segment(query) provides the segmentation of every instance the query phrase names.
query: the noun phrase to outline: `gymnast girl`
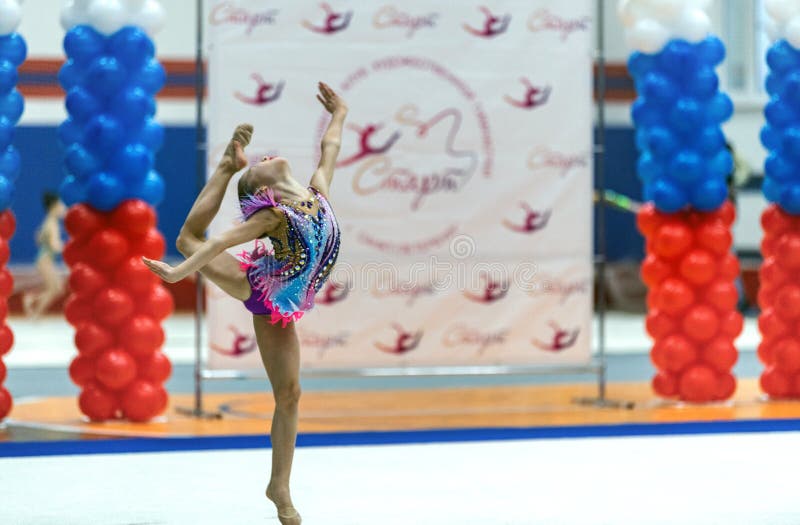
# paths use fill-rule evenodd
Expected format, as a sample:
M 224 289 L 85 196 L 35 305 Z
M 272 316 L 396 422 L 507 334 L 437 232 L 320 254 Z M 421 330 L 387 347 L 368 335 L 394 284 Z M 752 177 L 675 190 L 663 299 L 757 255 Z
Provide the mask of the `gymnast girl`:
M 46 312 L 64 291 L 64 281 L 59 272 L 58 265 L 63 247 L 60 228 L 60 221 L 66 213 L 66 208 L 54 192 L 45 192 L 43 196 L 43 204 L 46 211 L 45 217 L 40 227 L 36 232 L 35 239 L 38 250 L 35 266 L 42 281 L 42 288 L 34 292 L 28 292 L 23 295 L 23 310 L 29 318 L 36 319 Z
M 329 276 L 339 251 L 340 234 L 338 224 L 329 201 L 329 190 L 341 142 L 342 129 L 347 112 L 347 105 L 329 86 L 320 82 L 317 98 L 332 117 L 321 143 L 321 158 L 307 188 L 296 181 L 285 158 L 265 157 L 261 162 L 250 167 L 238 181 L 238 193 L 242 216 L 242 223 L 216 237 L 205 239 L 205 232 L 218 210 L 227 186 L 234 174 L 248 165 L 244 150 L 249 143 L 254 129 L 249 125 L 238 126 L 218 166 L 193 205 L 177 238 L 177 248 L 187 259 L 175 267 L 160 261 L 144 259 L 145 264 L 156 274 L 167 282 L 178 281 L 197 271 L 235 298 L 241 300 L 252 314 L 257 343 L 273 392 L 275 407 L 271 428 L 272 468 L 266 495 L 276 505 L 281 524 L 301 524 L 301 519 L 291 500 L 289 484 L 297 431 L 299 396 L 299 343 L 294 324 L 314 305 L 314 297 Z M 241 252 L 238 259 L 224 251 L 228 248 L 255 240 L 255 248 L 250 252 Z M 272 249 L 267 249 L 262 239 L 270 238 Z

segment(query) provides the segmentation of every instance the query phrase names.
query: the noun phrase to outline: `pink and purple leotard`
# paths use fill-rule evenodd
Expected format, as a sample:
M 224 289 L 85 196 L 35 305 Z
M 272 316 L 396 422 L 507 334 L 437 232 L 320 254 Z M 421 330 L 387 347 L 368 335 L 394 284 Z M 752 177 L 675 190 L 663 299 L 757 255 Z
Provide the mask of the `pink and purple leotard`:
M 340 241 L 339 227 L 332 209 L 326 198 L 311 186 L 312 197 L 309 201 L 288 203 L 277 201 L 271 189 L 262 188 L 240 201 L 244 221 L 265 207 L 279 209 L 285 218 L 285 223 L 278 231 L 270 233 L 271 249 L 258 239 L 254 251 L 244 251 L 239 254 L 241 269 L 245 271 L 252 290 L 250 298 L 244 302 L 247 309 L 255 315 L 268 315 L 272 325 L 281 322 L 284 327 L 290 322 L 300 319 L 305 312 L 313 308 L 315 295 L 324 285 L 330 274 L 338 256 Z

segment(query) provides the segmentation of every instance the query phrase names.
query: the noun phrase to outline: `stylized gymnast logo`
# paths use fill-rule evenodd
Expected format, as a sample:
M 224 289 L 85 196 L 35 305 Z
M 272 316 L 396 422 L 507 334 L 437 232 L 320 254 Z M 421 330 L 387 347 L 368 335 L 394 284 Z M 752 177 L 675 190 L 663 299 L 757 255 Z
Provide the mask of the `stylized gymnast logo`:
M 214 344 L 215 343 L 210 344 L 212 350 L 220 354 L 233 357 L 239 357 L 251 353 L 258 347 L 254 335 L 246 335 L 241 333 L 235 326 L 231 325 L 227 328 L 233 333 L 233 343 L 228 347 L 224 347 Z
M 423 335 L 423 331 L 411 332 L 405 330 L 402 326 L 397 323 L 393 323 L 392 328 L 398 333 L 393 344 L 387 345 L 380 342 L 375 342 L 374 346 L 378 349 L 386 353 L 397 355 L 402 355 L 417 348 Z
M 253 73 L 250 78 L 254 80 L 257 84 L 254 95 L 245 95 L 237 91 L 233 95 L 240 101 L 251 105 L 262 106 L 275 101 L 281 96 L 285 84 L 286 83 L 282 80 L 274 84 L 266 82 L 261 75 L 257 73 Z
M 534 210 L 531 206 L 524 202 L 520 202 L 519 204 L 525 214 L 525 218 L 522 224 L 514 223 L 507 219 L 503 219 L 503 224 L 512 231 L 529 234 L 544 229 L 548 224 L 551 214 L 551 210 L 546 210 L 542 211 Z
M 513 98 L 509 95 L 504 95 L 504 100 L 512 106 L 529 110 L 540 106 L 546 104 L 551 93 L 551 86 L 538 87 L 534 85 L 527 78 L 521 77 L 520 81 L 526 89 L 522 99 L 517 99 Z
M 476 36 L 487 38 L 492 38 L 506 31 L 511 21 L 511 15 L 507 14 L 500 16 L 495 15 L 487 8 L 482 6 L 478 9 L 484 14 L 485 20 L 482 28 L 478 29 L 472 27 L 465 23 L 463 27 L 466 31 Z
M 400 137 L 401 135 L 399 131 L 395 131 L 379 145 L 373 144 L 373 136 L 383 128 L 383 124 L 368 124 L 362 127 L 356 125 L 351 123 L 345 126 L 359 135 L 358 145 L 359 150 L 355 153 L 337 162 L 336 167 L 344 167 L 355 163 L 367 157 L 387 153 Z
M 320 6 L 324 12 L 325 19 L 322 26 L 317 26 L 307 20 L 302 21 L 303 26 L 312 31 L 319 33 L 328 35 L 336 33 L 346 29 L 349 25 L 353 15 L 353 11 L 341 12 L 335 12 L 328 3 L 321 3 Z
M 574 345 L 580 333 L 580 329 L 576 328 L 571 330 L 566 330 L 562 328 L 554 321 L 551 321 L 547 324 L 552 328 L 553 332 L 550 342 L 546 343 L 536 339 L 531 340 L 533 345 L 545 351 L 556 352 L 562 351 Z
M 315 304 L 329 305 L 343 301 L 349 294 L 350 286 L 346 283 L 340 283 L 329 280 L 320 291 L 315 298 Z
M 486 332 L 478 330 L 474 327 L 462 324 L 456 324 L 445 331 L 442 342 L 445 347 L 456 348 L 475 346 L 478 354 L 482 355 L 490 346 L 501 345 L 505 343 L 508 335 L 508 330 L 504 329 L 496 331 Z
M 483 286 L 479 294 L 471 291 L 463 291 L 464 296 L 473 301 L 483 303 L 491 303 L 499 300 L 505 297 L 510 289 L 509 284 L 507 281 L 484 275 L 482 276 Z

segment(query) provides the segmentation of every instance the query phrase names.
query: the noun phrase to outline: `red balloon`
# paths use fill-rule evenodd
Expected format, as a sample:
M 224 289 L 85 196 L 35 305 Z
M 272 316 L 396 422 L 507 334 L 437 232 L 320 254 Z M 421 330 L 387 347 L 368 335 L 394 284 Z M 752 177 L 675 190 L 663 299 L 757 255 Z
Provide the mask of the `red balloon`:
M 779 341 L 773 348 L 774 363 L 771 363 L 782 372 L 790 374 L 800 370 L 800 343 L 793 339 L 786 338 Z
M 79 407 L 82 413 L 89 417 L 93 421 L 103 421 L 114 418 L 117 408 L 117 401 L 114 395 L 96 382 L 92 382 L 84 386 L 79 398 Z
M 729 399 L 735 392 L 737 384 L 735 378 L 731 373 L 719 375 L 715 399 L 720 400 Z
M 0 385 L 0 420 L 4 419 L 10 413 L 13 406 L 13 402 L 12 397 L 8 390 Z
M 132 382 L 137 377 L 137 366 L 136 362 L 130 354 L 124 350 L 113 348 L 104 352 L 97 358 L 96 371 L 96 378 L 105 386 L 112 390 L 118 390 L 124 388 Z
M 172 296 L 164 286 L 157 284 L 145 295 L 141 296 L 137 311 L 143 314 L 148 315 L 158 321 L 162 321 L 171 315 L 174 310 L 174 302 Z
M 95 318 L 102 324 L 109 327 L 117 326 L 127 319 L 133 314 L 135 307 L 133 300 L 125 291 L 119 288 L 112 287 L 101 290 L 95 297 L 93 303 L 93 310 Z
M 155 351 L 153 354 L 141 360 L 139 364 L 139 375 L 142 379 L 146 379 L 156 385 L 164 383 L 170 377 L 172 370 L 172 366 L 166 355 L 160 351 Z
M 674 374 L 661 370 L 653 378 L 652 383 L 652 387 L 655 393 L 660 396 L 666 398 L 675 397 L 678 392 L 677 380 Z
M 701 304 L 692 306 L 685 314 L 682 321 L 682 328 L 685 334 L 697 341 L 706 341 L 712 338 L 717 334 L 719 327 L 719 320 L 715 311 L 711 308 Z
M 782 319 L 791 320 L 795 319 L 800 316 L 800 287 L 796 285 L 785 285 L 776 291 L 774 304 L 776 313 L 779 313 Z
M 645 320 L 647 333 L 655 340 L 659 340 L 676 331 L 677 325 L 673 319 L 665 313 L 658 310 L 650 310 Z
M 122 326 L 120 330 L 121 340 L 124 347 L 136 357 L 143 358 L 151 354 L 163 345 L 164 341 L 164 333 L 161 327 L 153 318 L 143 315 L 135 315 L 126 321 Z
M 653 250 L 656 255 L 666 258 L 671 258 L 679 256 L 689 249 L 692 243 L 692 231 L 684 224 L 677 221 L 670 221 L 658 227 L 654 237 Z
M 762 283 L 759 287 L 757 297 L 757 302 L 760 308 L 763 310 L 772 306 L 775 301 L 775 297 L 777 289 L 773 287 Z
M 702 352 L 702 360 L 720 373 L 729 373 L 735 364 L 738 358 L 738 354 L 736 349 L 731 340 L 724 338 L 717 338 L 706 344 Z
M 696 230 L 696 237 L 699 245 L 717 255 L 725 255 L 730 251 L 732 244 L 732 236 L 730 230 L 721 223 L 716 221 L 704 224 Z
M 0 237 L 7 240 L 11 238 L 14 234 L 16 229 L 16 220 L 14 215 L 12 211 L 9 209 L 0 214 Z
M 786 268 L 795 270 L 800 268 L 800 234 L 793 232 L 783 234 L 779 237 L 775 247 L 775 256 L 780 261 L 782 266 Z
M 163 386 L 157 386 L 158 400 L 157 410 L 157 414 L 161 414 L 167 409 L 169 401 L 169 397 L 166 390 Z
M 97 271 L 87 264 L 83 263 L 76 263 L 71 270 L 69 278 L 69 286 L 73 293 L 87 299 L 92 296 L 99 290 L 107 285 L 107 280 L 103 274 Z
M 136 380 L 126 389 L 122 397 L 122 409 L 124 414 L 130 421 L 141 422 L 147 421 L 158 415 L 163 409 L 163 396 L 160 388 L 147 381 L 141 380 Z
M 760 244 L 762 256 L 764 258 L 776 256 L 777 250 L 778 238 L 772 235 L 766 234 L 762 239 Z
M 719 265 L 719 276 L 725 280 L 733 281 L 740 276 L 740 266 L 738 258 L 732 253 L 727 253 L 722 258 Z
M 644 282 L 647 286 L 652 288 L 655 287 L 672 274 L 672 267 L 654 254 L 648 254 L 643 261 L 641 267 L 641 275 Z
M 701 285 L 710 282 L 714 277 L 717 272 L 715 259 L 708 251 L 699 249 L 694 249 L 685 254 L 681 260 L 679 268 L 681 276 L 688 281 L 696 285 Z
M 64 306 L 65 317 L 69 324 L 75 327 L 84 322 L 92 319 L 92 304 L 90 300 L 82 296 L 75 294 L 70 294 Z
M 766 208 L 761 217 L 761 225 L 765 232 L 776 234 L 782 233 L 790 229 L 792 225 L 791 218 L 776 205 L 772 204 Z
M 13 346 L 14 342 L 14 335 L 12 331 L 7 324 L 3 324 L 0 328 L 0 357 L 6 354 L 10 351 Z
M 718 383 L 718 378 L 716 372 L 706 365 L 698 364 L 690 367 L 680 376 L 679 383 L 679 391 L 681 399 L 690 402 L 707 402 L 715 399 L 717 395 Z
M 14 282 L 11 272 L 6 268 L 2 268 L 0 271 L 0 298 L 9 298 L 13 291 Z
M 774 309 L 770 307 L 762 311 L 758 318 L 758 325 L 761 332 L 765 336 L 773 339 L 780 337 L 788 332 L 788 328 L 786 324 L 781 321 Z
M 760 376 L 760 386 L 765 393 L 771 397 L 776 398 L 786 397 L 791 392 L 791 384 L 789 378 L 775 367 L 770 367 Z
M 759 277 L 762 284 L 768 284 L 772 286 L 778 286 L 788 278 L 787 273 L 782 270 L 778 261 L 775 257 L 767 257 L 764 261 L 759 271 Z
M 93 264 L 102 269 L 109 269 L 116 266 L 128 256 L 129 248 L 128 242 L 120 232 L 111 228 L 106 228 L 98 231 L 93 234 L 88 244 L 88 249 L 90 254 L 90 259 Z
M 723 224 L 728 227 L 732 226 L 736 218 L 736 210 L 734 206 L 730 200 L 726 200 L 720 208 L 714 212 L 715 216 L 722 220 Z
M 84 322 L 77 326 L 75 337 L 75 346 L 81 354 L 87 357 L 94 357 L 114 343 L 114 338 L 112 334 L 94 322 Z
M 764 340 L 758 345 L 757 350 L 757 355 L 762 364 L 768 366 L 772 366 L 774 363 L 774 354 L 775 340 L 770 339 L 768 340 Z
M 141 239 L 136 242 L 131 252 L 136 255 L 144 256 L 151 259 L 160 259 L 163 257 L 166 247 L 164 238 L 156 229 L 150 229 Z
M 723 314 L 720 318 L 720 332 L 725 335 L 731 338 L 736 338 L 741 334 L 743 327 L 743 317 L 738 311 L 730 311 L 726 314 Z
M 126 259 L 117 269 L 115 275 L 115 282 L 120 286 L 136 294 L 145 293 L 158 283 L 159 279 L 155 274 L 148 269 L 139 256 L 134 256 Z
M 69 367 L 69 375 L 71 379 L 76 385 L 81 387 L 92 382 L 95 376 L 95 360 L 80 354 L 73 359 Z
M 650 289 L 646 295 L 646 302 L 647 310 L 649 311 L 657 309 L 658 291 L 657 289 Z
M 0 323 L 4 323 L 7 318 L 8 312 L 8 307 L 7 300 L 2 298 L 0 298 Z
M 104 227 L 106 222 L 105 217 L 99 212 L 84 204 L 78 204 L 69 208 L 64 218 L 65 227 L 70 236 L 77 239 L 84 238 L 88 238 L 90 235 Z
M 7 370 L 5 365 L 2 359 L 0 359 L 0 384 L 2 384 L 5 380 L 7 376 Z
M 683 280 L 675 278 L 669 278 L 662 282 L 656 291 L 655 303 L 658 308 L 671 315 L 679 314 L 694 302 L 695 298 L 692 290 Z
M 646 237 L 651 237 L 663 220 L 663 215 L 660 214 L 652 203 L 646 203 L 641 207 L 636 216 L 636 221 L 639 231 Z
M 153 209 L 146 202 L 139 200 L 127 200 L 122 203 L 115 209 L 111 215 L 111 225 L 131 236 L 138 237 L 145 235 L 148 231 L 156 226 L 156 215 Z
M 693 345 L 684 337 L 680 335 L 674 334 L 656 342 L 651 353 L 651 358 L 656 367 L 660 369 L 672 372 L 679 372 L 688 365 L 697 359 L 697 352 Z
M 10 249 L 8 243 L 0 236 L 0 266 L 4 266 L 8 263 L 10 256 Z
M 738 291 L 733 283 L 724 281 L 717 281 L 708 286 L 704 297 L 708 302 L 722 312 L 726 312 L 735 309 L 739 298 Z
M 83 262 L 90 262 L 90 255 L 86 247 L 86 243 L 75 239 L 70 239 L 65 244 L 62 256 L 67 266 L 71 268 L 77 264 Z

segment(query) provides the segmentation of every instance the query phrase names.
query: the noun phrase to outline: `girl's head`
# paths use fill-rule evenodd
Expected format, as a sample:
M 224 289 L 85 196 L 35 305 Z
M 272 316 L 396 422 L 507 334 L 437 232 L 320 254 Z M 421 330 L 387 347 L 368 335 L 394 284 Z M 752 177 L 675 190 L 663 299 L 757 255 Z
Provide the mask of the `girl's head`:
M 42 200 L 43 206 L 47 214 L 55 213 L 60 216 L 66 211 L 64 206 L 61 201 L 58 195 L 54 192 L 50 191 L 43 192 Z
M 265 156 L 262 161 L 252 166 L 243 173 L 238 182 L 238 195 L 240 201 L 264 187 L 274 187 L 277 183 L 286 181 L 291 178 L 291 171 L 288 161 L 281 157 L 275 157 Z

